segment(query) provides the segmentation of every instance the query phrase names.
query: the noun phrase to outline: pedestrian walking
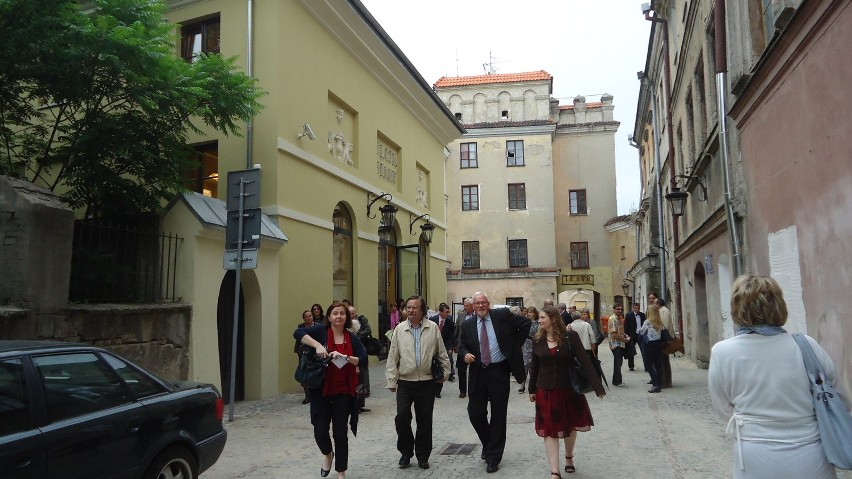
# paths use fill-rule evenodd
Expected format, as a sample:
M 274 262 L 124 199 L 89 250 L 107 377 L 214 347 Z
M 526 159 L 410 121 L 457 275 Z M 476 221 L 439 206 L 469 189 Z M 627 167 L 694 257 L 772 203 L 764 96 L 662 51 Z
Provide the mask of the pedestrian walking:
M 574 460 L 574 449 L 577 437 L 577 431 L 589 431 L 594 423 L 585 395 L 574 393 L 568 371 L 575 359 L 581 364 L 585 376 L 593 386 L 597 396 L 601 399 L 606 395 L 598 374 L 585 350 L 577 331 L 567 329 L 558 310 L 552 306 L 544 306 L 539 316 L 540 328 L 534 340 L 533 347 L 534 352 L 530 376 L 530 401 L 535 403 L 535 429 L 537 434 L 544 438 L 545 448 L 552 476 L 561 477 L 559 470 L 560 459 L 559 448 L 559 438 L 564 440 L 566 465 L 565 472 L 572 473 L 576 471 Z
M 621 368 L 626 354 L 626 347 L 631 338 L 625 332 L 625 319 L 622 305 L 616 305 L 614 308 L 614 314 L 609 318 L 608 327 L 610 338 L 610 348 L 614 358 L 612 382 L 614 386 L 624 387 Z
M 358 410 L 356 406 L 356 389 L 358 382 L 356 367 L 361 363 L 366 364 L 367 358 L 366 350 L 357 335 L 348 331 L 352 326 L 352 320 L 347 305 L 336 301 L 328 307 L 326 314 L 328 324 L 317 324 L 308 328 L 300 328 L 295 331 L 294 338 L 303 344 L 314 348 L 317 356 L 330 359 L 331 363 L 326 369 L 326 376 L 321 388 L 309 389 L 310 403 L 310 415 L 315 440 L 323 456 L 323 460 L 320 472 L 321 477 L 327 477 L 332 467 L 332 460 L 339 479 L 344 479 L 348 465 L 348 441 L 347 422 L 356 436 L 357 434 Z M 329 432 L 330 425 L 332 430 L 331 436 Z
M 643 358 L 645 359 L 645 368 L 650 376 L 652 388 L 647 392 L 652 393 L 657 393 L 661 392 L 663 384 L 663 356 L 665 356 L 663 349 L 665 345 L 662 340 L 662 332 L 665 328 L 659 312 L 659 308 L 655 305 L 649 305 L 647 312 L 647 318 L 637 332 L 640 337 L 644 338 Z
M 477 319 L 463 322 L 459 350 L 469 368 L 470 377 L 468 411 L 470 421 L 480 440 L 483 450 L 481 457 L 486 461 L 486 473 L 497 472 L 503 455 L 506 439 L 506 421 L 510 387 L 509 382 L 510 373 L 520 384 L 525 373 L 521 352 L 521 345 L 528 335 L 530 322 L 528 318 L 512 313 L 506 308 L 491 309 L 486 293 L 478 292 L 472 296 Z
M 425 300 L 419 296 L 410 296 L 406 302 L 407 319 L 397 326 L 391 339 L 386 368 L 387 388 L 396 394 L 396 412 L 395 423 L 397 435 L 397 449 L 401 454 L 398 464 L 400 468 L 408 468 L 411 460 L 416 454 L 418 465 L 421 469 L 428 469 L 430 456 L 432 449 L 432 423 L 435 398 L 434 387 L 435 381 L 432 375 L 432 362 L 434 357 L 440 361 L 444 376 L 437 381 L 443 382 L 450 372 L 450 363 L 438 324 L 425 319 L 427 312 Z M 416 435 L 412 432 L 412 405 L 414 409 L 417 426 Z
M 310 327 L 314 325 L 314 316 L 310 310 L 305 310 L 302 314 L 303 323 L 299 325 L 296 329 Z M 309 397 L 309 392 L 308 388 L 304 385 L 302 385 L 304 393 L 304 398 L 301 404 L 308 404 L 310 400 Z M 294 352 L 299 356 L 301 355 L 301 348 L 302 344 L 296 339 L 294 348 Z
M 463 299 L 463 310 L 458 313 L 456 333 L 456 346 L 455 350 L 456 356 L 456 367 L 458 375 L 459 398 L 466 398 L 468 387 L 468 364 L 464 361 L 463 356 L 459 347 L 462 328 L 462 324 L 467 320 L 473 320 L 476 316 L 474 312 L 473 300 L 470 298 Z
M 523 394 L 526 390 L 526 384 L 531 366 L 533 353 L 532 348 L 533 339 L 539 328 L 538 310 L 534 307 L 530 307 L 527 311 L 526 316 L 531 320 L 531 326 L 527 337 L 522 346 L 522 353 L 525 371 L 524 381 L 517 392 Z
M 729 420 L 727 432 L 735 435 L 733 477 L 737 479 L 756 478 L 789 478 L 832 479 L 836 477 L 835 468 L 828 462 L 822 447 L 810 389 L 811 385 L 800 348 L 793 337 L 782 326 L 786 323 L 788 314 L 782 291 L 777 282 L 770 277 L 747 275 L 736 279 L 732 285 L 731 310 L 733 321 L 738 327 L 736 336 L 716 343 L 712 348 L 708 377 L 708 385 L 712 403 L 722 417 Z M 830 357 L 812 337 L 804 336 L 822 367 L 825 376 L 823 380 L 842 390 L 835 366 Z

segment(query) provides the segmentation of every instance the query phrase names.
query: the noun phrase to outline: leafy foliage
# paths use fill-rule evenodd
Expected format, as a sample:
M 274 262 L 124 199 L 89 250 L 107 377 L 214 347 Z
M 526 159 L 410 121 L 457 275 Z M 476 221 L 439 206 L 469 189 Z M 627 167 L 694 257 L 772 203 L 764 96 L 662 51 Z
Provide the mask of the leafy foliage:
M 177 27 L 165 21 L 166 4 L 161 0 L 96 0 L 94 11 L 84 12 L 75 0 L 0 0 L 0 120 L 0 174 L 19 176 L 56 191 L 74 208 L 85 208 L 85 216 L 108 216 L 155 210 L 179 189 L 187 155 L 187 133 L 198 132 L 206 125 L 222 133 L 240 135 L 239 123 L 248 121 L 261 107 L 258 100 L 263 94 L 252 79 L 237 69 L 235 57 L 225 58 L 219 55 L 202 55 L 192 64 L 176 55 Z

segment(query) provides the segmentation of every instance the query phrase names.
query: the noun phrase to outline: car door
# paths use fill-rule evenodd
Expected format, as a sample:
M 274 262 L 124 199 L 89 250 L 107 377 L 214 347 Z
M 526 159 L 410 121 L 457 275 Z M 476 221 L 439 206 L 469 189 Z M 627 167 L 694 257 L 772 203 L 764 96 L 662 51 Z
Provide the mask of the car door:
M 46 477 L 46 455 L 41 431 L 33 425 L 28 390 L 21 358 L 8 358 L 0 360 L 0 475 L 5 479 L 42 479 Z
M 48 465 L 47 477 L 61 477 L 65 479 L 100 478 L 131 478 L 138 473 L 141 458 L 150 439 L 150 428 L 146 426 L 147 416 L 143 405 L 135 401 L 114 371 L 94 352 L 74 351 L 60 354 L 33 355 L 32 361 L 43 387 L 48 424 L 41 428 L 45 442 Z

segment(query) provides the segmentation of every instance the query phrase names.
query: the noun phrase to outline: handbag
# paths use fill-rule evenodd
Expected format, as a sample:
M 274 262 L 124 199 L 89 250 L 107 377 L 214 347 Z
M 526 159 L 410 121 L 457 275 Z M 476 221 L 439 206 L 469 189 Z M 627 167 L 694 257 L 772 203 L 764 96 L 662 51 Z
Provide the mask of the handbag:
M 672 341 L 673 339 L 667 328 L 665 328 L 660 332 L 661 336 L 661 341 L 665 344 L 666 344 Z
M 571 383 L 571 387 L 576 394 L 583 395 L 594 390 L 590 380 L 587 378 L 584 370 L 576 355 L 568 342 L 568 347 L 572 354 L 572 358 L 569 360 L 568 369 L 569 378 Z M 584 350 L 582 354 L 586 354 Z
M 295 372 L 295 379 L 304 386 L 310 389 L 316 389 L 322 387 L 324 382 L 329 359 L 318 358 L 312 348 L 308 347 L 302 347 L 300 354 L 300 360 Z
M 852 468 L 852 417 L 831 383 L 827 382 L 823 367 L 815 355 L 811 346 L 805 337 L 801 333 L 797 333 L 792 335 L 801 350 L 806 370 L 810 381 L 814 407 L 822 448 L 828 461 L 837 468 L 848 470 Z
M 680 337 L 674 337 L 672 340 L 664 344 L 662 350 L 665 355 L 670 355 L 680 351 L 683 355 L 685 353 L 683 341 Z
M 432 377 L 435 382 L 438 382 L 444 379 L 443 367 L 440 361 L 437 357 L 433 357 L 431 365 L 431 369 Z

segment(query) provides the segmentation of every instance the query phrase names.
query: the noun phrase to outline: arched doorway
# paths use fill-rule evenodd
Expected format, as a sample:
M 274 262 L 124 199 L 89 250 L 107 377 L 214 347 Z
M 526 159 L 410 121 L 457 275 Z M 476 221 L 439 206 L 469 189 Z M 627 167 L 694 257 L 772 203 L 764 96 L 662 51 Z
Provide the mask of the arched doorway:
M 710 354 L 710 342 L 706 284 L 706 277 L 703 263 L 699 262 L 696 266 L 694 274 L 695 298 L 695 313 L 696 317 L 695 336 L 695 358 L 700 366 L 709 364 Z
M 379 329 L 380 339 L 386 348 L 387 342 L 385 334 L 390 328 L 390 303 L 398 301 L 401 297 L 397 287 L 397 236 L 394 228 L 379 228 L 378 258 L 378 297 Z M 403 306 L 399 305 L 400 311 Z
M 219 292 L 217 306 L 217 321 L 220 376 L 222 388 L 222 395 L 227 404 L 230 400 L 231 366 L 231 353 L 233 340 L 234 299 L 236 276 L 235 271 L 228 271 L 222 281 Z M 234 401 L 240 401 L 245 399 L 245 301 L 244 292 L 241 285 L 238 315 L 238 335 Z

